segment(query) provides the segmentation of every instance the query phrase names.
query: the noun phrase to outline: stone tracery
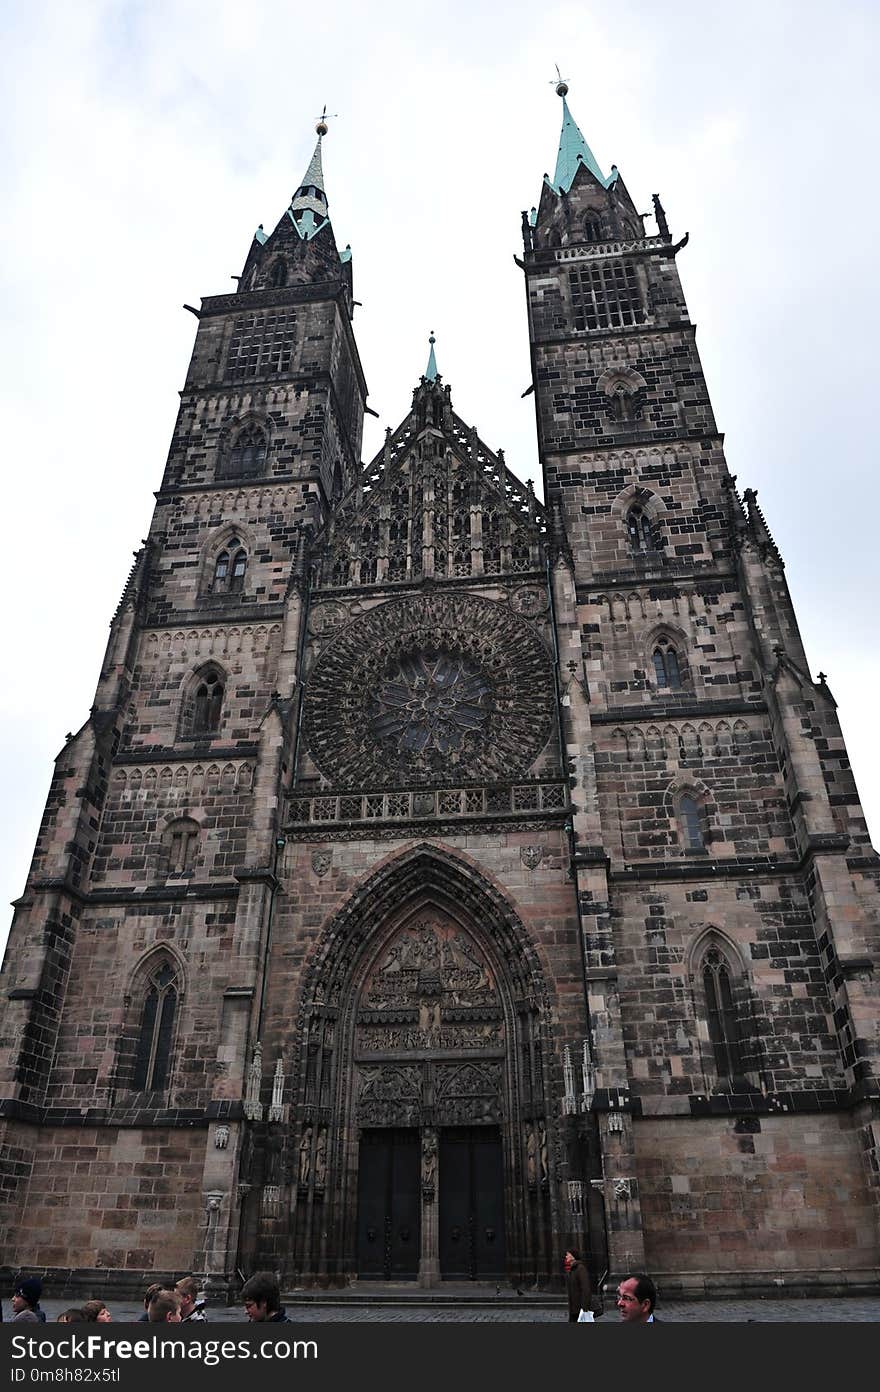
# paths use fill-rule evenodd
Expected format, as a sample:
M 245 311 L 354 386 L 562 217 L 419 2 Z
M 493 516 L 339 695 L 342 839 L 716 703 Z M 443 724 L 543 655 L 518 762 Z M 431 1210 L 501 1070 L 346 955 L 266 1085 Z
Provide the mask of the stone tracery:
M 404 598 L 377 606 L 329 640 L 313 667 L 306 690 L 304 727 L 312 756 L 325 774 L 341 786 L 382 786 L 394 781 L 437 782 L 454 777 L 495 780 L 526 771 L 549 737 L 553 678 L 548 655 L 533 628 L 503 605 L 462 593 Z

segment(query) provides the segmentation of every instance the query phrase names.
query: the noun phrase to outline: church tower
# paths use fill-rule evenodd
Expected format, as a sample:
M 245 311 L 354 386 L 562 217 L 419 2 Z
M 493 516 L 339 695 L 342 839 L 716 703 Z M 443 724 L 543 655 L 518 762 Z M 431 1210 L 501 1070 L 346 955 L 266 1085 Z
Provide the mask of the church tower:
M 544 503 L 455 407 L 433 337 L 407 413 L 366 466 L 359 457 L 367 391 L 354 339 L 351 253 L 334 239 L 322 169 L 323 120 L 308 170 L 271 235 L 257 229 L 235 294 L 205 298 L 154 518 L 115 615 L 90 717 L 60 752 L 32 866 L 17 908 L 3 973 L 0 1227 L 8 1262 L 43 1270 L 50 1283 L 107 1295 L 194 1271 L 217 1293 L 236 1289 L 240 1272 L 275 1268 L 288 1289 L 365 1281 L 558 1283 L 565 1249 L 585 1248 L 595 1275 L 648 1267 L 668 1293 L 735 1289 L 876 1282 L 878 1263 L 877 857 L 870 845 L 827 682 L 807 667 L 780 556 L 754 495 L 728 475 L 680 284 L 675 243 L 658 196 L 649 234 L 615 166 L 606 177 L 573 120 L 565 83 L 558 163 L 521 231 Z
M 616 165 L 605 177 L 571 115 L 562 81 L 563 122 L 555 174 L 544 179 L 539 206 L 523 218 L 525 276 L 539 445 L 554 542 L 552 561 L 560 668 L 574 810 L 573 864 L 587 965 L 592 1050 L 601 1100 L 592 1102 L 602 1134 L 611 1269 L 646 1263 L 668 1292 L 691 1281 L 772 1283 L 773 1272 L 818 1282 L 828 1266 L 874 1280 L 877 1260 L 878 1131 L 877 857 L 871 846 L 825 676 L 811 679 L 779 553 L 752 490 L 739 494 L 726 467 L 676 266 L 688 235 L 674 242 L 659 197 L 653 196 L 657 233 L 648 236 Z

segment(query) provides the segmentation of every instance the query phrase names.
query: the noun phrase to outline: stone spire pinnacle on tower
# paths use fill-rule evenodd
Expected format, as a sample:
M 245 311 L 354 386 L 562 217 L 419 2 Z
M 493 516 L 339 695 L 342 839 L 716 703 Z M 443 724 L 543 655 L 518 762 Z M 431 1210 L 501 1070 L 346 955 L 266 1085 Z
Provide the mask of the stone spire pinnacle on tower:
M 429 381 L 435 381 L 438 376 L 438 371 L 434 348 L 435 337 L 432 329 L 428 340 L 430 348 L 427 366 L 425 373 L 425 379 Z
M 556 91 L 563 103 L 563 119 L 556 165 L 552 186 L 558 193 L 566 193 L 570 190 L 579 164 L 584 163 L 603 187 L 610 187 L 617 177 L 616 167 L 612 170 L 612 174 L 606 179 L 583 135 L 572 116 L 567 103 L 568 84 L 560 78 L 556 85 Z
M 301 183 L 291 199 L 288 214 L 303 240 L 311 240 L 329 220 L 322 164 L 322 141 L 328 128 L 323 115 L 316 125 L 318 138 L 311 160 Z

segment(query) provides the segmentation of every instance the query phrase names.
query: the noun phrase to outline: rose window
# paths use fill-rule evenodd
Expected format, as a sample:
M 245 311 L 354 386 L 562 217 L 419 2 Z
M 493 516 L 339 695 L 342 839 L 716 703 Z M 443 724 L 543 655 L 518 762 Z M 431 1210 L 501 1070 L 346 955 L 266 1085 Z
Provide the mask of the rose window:
M 553 673 L 548 651 L 533 627 L 507 605 L 463 594 L 431 594 L 378 604 L 352 622 L 331 631 L 311 668 L 304 698 L 303 731 L 317 768 L 338 787 L 374 788 L 406 784 L 448 784 L 450 780 L 507 781 L 528 769 L 550 736 L 554 698 Z
M 449 652 L 412 654 L 400 659 L 396 673 L 378 690 L 371 713 L 370 728 L 377 740 L 391 742 L 398 751 L 419 754 L 431 750 L 444 754 L 460 748 L 467 734 L 481 729 L 487 722 L 491 700 L 491 685 L 475 664 Z

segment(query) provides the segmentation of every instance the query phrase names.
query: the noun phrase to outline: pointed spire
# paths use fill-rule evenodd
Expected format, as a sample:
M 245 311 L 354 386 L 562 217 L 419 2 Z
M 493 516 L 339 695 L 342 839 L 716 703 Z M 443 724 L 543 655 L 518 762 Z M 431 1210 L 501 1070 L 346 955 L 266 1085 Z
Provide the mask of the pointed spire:
M 318 138 L 313 155 L 302 181 L 292 198 L 288 213 L 303 240 L 310 240 L 328 221 L 327 202 L 322 165 L 322 141 L 327 129 L 325 121 L 321 120 L 317 125 Z
M 431 329 L 429 340 L 430 349 L 425 375 L 426 380 L 433 381 L 437 380 L 438 372 L 434 348 L 435 341 L 435 337 Z
M 556 166 L 552 185 L 560 194 L 570 191 L 579 163 L 584 163 L 603 187 L 609 187 L 617 178 L 616 170 L 606 179 L 568 108 L 566 97 L 569 87 L 561 79 L 556 86 L 556 91 L 563 103 L 563 120 Z

